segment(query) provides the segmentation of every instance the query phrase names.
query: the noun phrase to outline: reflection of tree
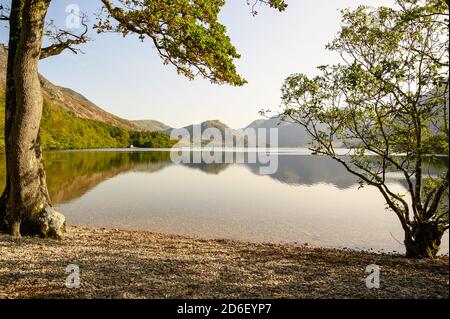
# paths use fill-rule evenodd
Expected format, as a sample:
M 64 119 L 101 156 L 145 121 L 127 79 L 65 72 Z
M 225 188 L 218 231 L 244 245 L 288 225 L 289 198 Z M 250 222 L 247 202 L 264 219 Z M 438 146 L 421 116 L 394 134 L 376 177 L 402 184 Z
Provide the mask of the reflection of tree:
M 91 151 L 81 152 L 52 152 L 46 153 L 45 158 L 46 167 L 48 176 L 47 181 L 51 198 L 57 203 L 77 198 L 100 183 L 121 173 L 136 169 L 140 169 L 143 165 L 146 171 L 156 171 L 165 167 L 170 160 L 170 155 L 166 152 L 137 152 Z
M 47 181 L 50 194 L 54 202 L 59 203 L 77 198 L 102 182 L 120 174 L 131 170 L 148 173 L 156 172 L 172 164 L 169 152 L 143 151 L 71 151 L 69 152 L 49 152 L 45 154 L 45 159 L 48 177 Z M 278 159 L 278 169 L 275 173 L 269 176 L 278 181 L 291 185 L 312 185 L 322 183 L 331 184 L 339 188 L 347 188 L 356 185 L 357 181 L 335 162 L 330 159 L 305 155 L 280 155 Z M 207 174 L 217 175 L 235 163 L 235 157 L 232 164 L 222 163 L 198 163 L 182 164 L 186 168 L 198 170 Z M 448 157 L 436 157 L 429 161 L 424 170 L 430 174 L 436 174 L 448 167 Z M 5 160 L 0 157 L 0 186 L 4 186 L 5 180 Z M 257 162 L 253 164 L 244 164 L 253 174 L 259 174 L 259 167 L 268 165 Z M 399 180 L 392 176 L 392 182 L 399 182 Z

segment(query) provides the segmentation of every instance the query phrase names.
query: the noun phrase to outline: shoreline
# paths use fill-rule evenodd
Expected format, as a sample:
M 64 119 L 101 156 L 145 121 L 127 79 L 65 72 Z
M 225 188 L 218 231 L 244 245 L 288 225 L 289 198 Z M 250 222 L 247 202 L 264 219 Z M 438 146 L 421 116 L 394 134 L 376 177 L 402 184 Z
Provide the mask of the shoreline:
M 411 260 L 395 254 L 378 254 L 373 252 L 301 246 L 290 244 L 252 243 L 232 240 L 202 239 L 149 232 L 73 226 L 67 226 L 66 238 L 61 241 L 27 237 L 16 239 L 0 233 L 0 298 L 230 298 L 449 298 L 448 282 L 449 278 L 448 256 L 441 256 L 435 260 Z M 372 264 L 380 265 L 380 289 L 368 289 L 365 284 L 366 267 Z M 69 289 L 65 285 L 67 275 L 66 268 L 70 263 L 80 267 L 80 288 Z

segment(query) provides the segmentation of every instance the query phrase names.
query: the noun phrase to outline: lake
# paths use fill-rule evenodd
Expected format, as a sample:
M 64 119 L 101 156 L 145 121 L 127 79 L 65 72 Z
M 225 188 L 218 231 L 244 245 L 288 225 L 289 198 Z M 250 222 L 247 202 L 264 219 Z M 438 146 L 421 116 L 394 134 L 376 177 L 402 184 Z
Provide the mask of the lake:
M 50 195 L 57 209 L 65 215 L 69 224 L 86 226 L 141 230 L 206 238 L 231 239 L 255 242 L 306 244 L 313 246 L 349 248 L 390 252 L 404 252 L 402 230 L 394 213 L 386 210 L 381 194 L 375 188 L 367 187 L 360 189 L 356 179 L 337 163 L 327 158 L 310 155 L 308 150 L 281 150 L 276 153 L 278 168 L 274 174 L 266 175 L 261 173 L 262 163 L 237 163 L 235 159 L 230 163 L 217 164 L 204 161 L 188 164 L 184 163 L 174 164 L 168 150 L 104 150 L 45 152 L 48 184 Z M 389 183 L 395 192 L 405 192 L 405 186 L 400 175 L 393 173 L 388 176 Z M 436 174 L 448 166 L 448 158 L 444 157 L 428 167 L 431 174 Z M 448 232 L 444 238 L 441 253 L 448 253 Z M 4 184 L 4 159 L 1 163 L 0 184 Z

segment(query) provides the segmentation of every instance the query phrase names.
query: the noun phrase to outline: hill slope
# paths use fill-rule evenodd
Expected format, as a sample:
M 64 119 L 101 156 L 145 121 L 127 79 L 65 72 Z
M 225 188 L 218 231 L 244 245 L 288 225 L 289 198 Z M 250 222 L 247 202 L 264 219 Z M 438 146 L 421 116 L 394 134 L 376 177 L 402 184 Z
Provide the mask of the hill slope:
M 143 129 L 145 130 L 152 131 L 166 131 L 172 129 L 171 127 L 159 121 L 153 120 L 133 120 L 132 123 L 137 125 Z
M 80 149 L 89 148 L 122 148 L 132 145 L 140 147 L 171 147 L 175 142 L 170 140 L 168 136 L 161 132 L 149 132 L 136 124 L 107 112 L 100 108 L 80 94 L 70 89 L 57 86 L 40 75 L 44 100 L 44 104 L 41 125 L 41 135 L 42 145 L 45 150 Z M 0 153 L 4 151 L 4 121 L 5 103 L 4 99 L 7 55 L 7 51 L 4 46 L 0 44 Z
M 40 79 L 44 98 L 47 102 L 51 103 L 55 109 L 67 112 L 71 112 L 76 116 L 80 118 L 94 120 L 129 130 L 142 130 L 142 128 L 128 120 L 123 119 L 104 110 L 99 107 L 82 95 L 70 89 L 55 85 L 40 74 Z M 6 79 L 7 49 L 0 43 L 0 88 L 4 90 Z
M 258 141 L 253 141 L 251 137 L 243 134 L 243 131 L 248 128 L 252 128 L 256 130 L 260 128 L 266 129 L 266 140 L 265 144 L 261 141 L 259 146 L 269 146 L 270 138 L 270 128 L 278 128 L 278 147 L 307 147 L 311 140 L 303 127 L 297 124 L 293 123 L 282 122 L 276 117 L 268 119 L 259 119 L 254 121 L 245 127 L 239 130 L 231 129 L 232 134 L 242 142 L 243 140 L 247 146 L 248 145 L 246 141 L 251 144 L 248 146 L 256 146 Z M 168 135 L 172 133 L 180 136 L 184 146 L 193 143 L 194 145 L 207 144 L 217 146 L 223 145 L 222 141 L 213 141 L 212 143 L 208 140 L 193 139 L 193 131 L 199 129 L 202 134 L 207 128 L 215 128 L 219 130 L 223 139 L 225 136 L 225 130 L 230 128 L 225 124 L 218 120 L 211 120 L 200 123 L 202 124 L 191 125 L 176 129 L 169 129 L 165 131 Z
M 46 99 L 44 102 L 43 114 L 41 124 L 41 135 L 42 145 L 45 150 L 108 148 L 123 148 L 133 145 L 139 147 L 156 147 L 160 148 L 171 147 L 175 142 L 170 140 L 168 135 L 161 132 L 152 132 L 128 130 L 124 128 L 101 122 L 96 120 L 81 118 L 77 116 L 72 112 L 66 112 L 55 106 Z M 5 110 L 4 93 L 0 88 L 0 153 L 4 151 L 4 114 Z
M 207 143 L 210 145 L 214 145 L 221 146 L 223 143 L 223 141 L 214 140 L 210 142 L 210 141 L 201 140 L 201 136 L 198 138 L 194 137 L 194 131 L 200 130 L 202 134 L 206 129 L 211 128 L 215 128 L 219 130 L 223 139 L 225 136 L 225 130 L 230 128 L 225 124 L 218 120 L 209 120 L 203 122 L 200 124 L 190 125 L 182 128 L 174 129 L 169 129 L 164 132 L 170 135 L 171 134 L 175 134 L 179 137 L 181 137 L 181 142 L 184 144 L 188 144 L 192 143 L 195 145 L 199 145 Z M 232 131 L 237 134 L 235 130 Z
M 281 120 L 277 117 L 271 117 L 273 118 L 255 120 L 243 129 L 251 128 L 256 129 L 262 128 L 266 129 L 266 141 L 269 141 L 270 128 L 278 128 L 278 147 L 308 147 L 311 140 L 306 131 L 301 125 L 294 123 L 289 123 Z

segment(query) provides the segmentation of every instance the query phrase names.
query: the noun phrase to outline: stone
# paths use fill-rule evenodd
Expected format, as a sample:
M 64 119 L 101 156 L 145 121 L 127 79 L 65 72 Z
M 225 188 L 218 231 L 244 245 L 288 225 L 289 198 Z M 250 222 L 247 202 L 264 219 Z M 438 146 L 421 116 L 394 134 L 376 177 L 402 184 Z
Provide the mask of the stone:
M 42 226 L 41 230 L 44 237 L 49 237 L 57 239 L 62 239 L 64 235 L 65 231 L 65 219 L 64 215 L 58 212 L 51 206 L 47 205 L 42 211 L 37 218 L 39 222 Z

